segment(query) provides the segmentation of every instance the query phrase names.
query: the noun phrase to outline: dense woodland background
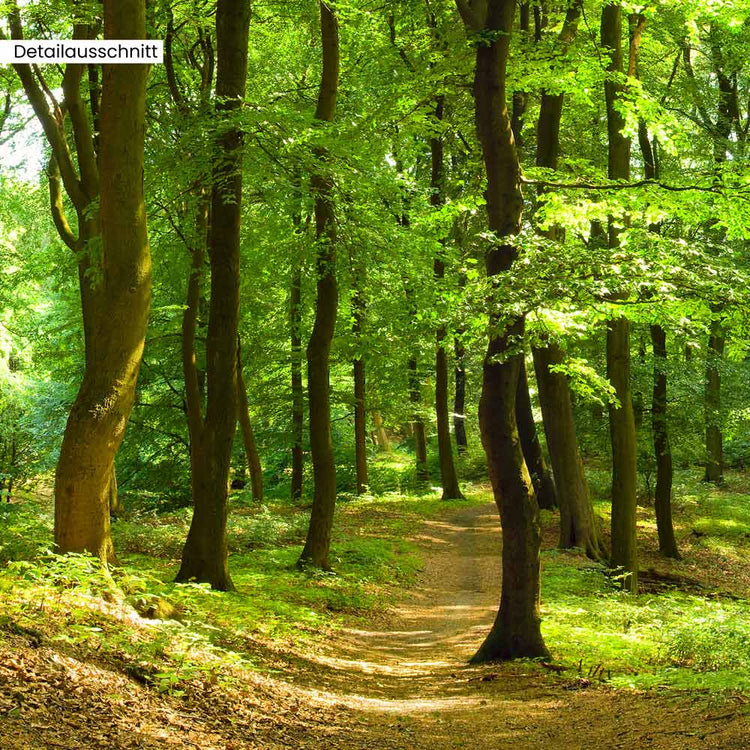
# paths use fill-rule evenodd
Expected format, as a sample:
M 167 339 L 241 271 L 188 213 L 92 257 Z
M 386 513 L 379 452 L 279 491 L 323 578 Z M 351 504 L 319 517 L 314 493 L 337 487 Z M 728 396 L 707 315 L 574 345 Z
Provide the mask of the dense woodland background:
M 746 468 L 750 462 L 749 253 L 750 4 L 672 0 L 644 3 L 407 0 L 311 2 L 177 0 L 57 2 L 0 3 L 0 38 L 164 38 L 164 66 L 6 66 L 0 69 L 0 486 L 5 621 L 17 629 L 35 586 L 113 586 L 142 612 L 249 629 L 274 639 L 320 623 L 333 612 L 366 614 L 415 583 L 420 556 L 408 540 L 422 520 L 495 499 L 503 526 L 502 604 L 471 650 L 477 662 L 529 657 L 578 666 L 579 680 L 607 677 L 626 685 L 747 690 L 750 665 L 747 595 L 750 578 L 750 509 Z M 173 694 L 196 675 L 164 664 L 142 678 Z M 238 593 L 219 606 L 201 584 Z M 78 552 L 118 565 L 104 574 Z

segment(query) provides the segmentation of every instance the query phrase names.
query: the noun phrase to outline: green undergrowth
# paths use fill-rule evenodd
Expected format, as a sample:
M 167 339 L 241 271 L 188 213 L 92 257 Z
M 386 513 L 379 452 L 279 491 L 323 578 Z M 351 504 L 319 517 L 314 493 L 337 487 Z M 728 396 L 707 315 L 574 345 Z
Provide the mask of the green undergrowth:
M 202 585 L 173 583 L 191 514 L 187 508 L 160 512 L 135 504 L 127 518 L 112 524 L 120 565 L 106 572 L 85 556 L 60 557 L 50 553 L 52 518 L 49 502 L 32 499 L 0 507 L 0 633 L 37 632 L 46 640 L 96 659 L 116 660 L 121 669 L 160 690 L 178 693 L 194 680 L 232 680 L 233 668 L 268 668 L 258 649 L 266 644 L 283 649 L 325 637 L 344 620 L 371 619 L 416 582 L 421 563 L 414 537 L 427 521 L 441 521 L 468 504 L 491 502 L 491 493 L 478 485 L 468 485 L 465 501 L 443 502 L 436 488 L 424 487 L 419 494 L 388 493 L 356 498 L 342 496 L 337 508 L 331 557 L 332 572 L 299 571 L 297 564 L 309 518 L 309 507 L 274 499 L 257 506 L 246 492 L 232 493 L 229 524 L 230 570 L 237 592 L 217 593 Z M 750 692 L 750 607 L 741 586 L 750 575 L 750 501 L 739 476 L 732 475 L 727 488 L 717 489 L 696 481 L 695 473 L 680 473 L 675 486 L 675 526 L 684 561 L 667 564 L 675 583 L 635 597 L 622 592 L 604 568 L 574 552 L 543 551 L 542 615 L 544 636 L 557 662 L 567 668 L 563 675 L 606 680 L 616 687 Z M 638 510 L 642 553 L 656 554 L 652 508 Z M 698 568 L 709 573 L 712 586 L 678 585 Z M 544 510 L 541 522 L 553 532 L 558 515 Z M 602 516 L 608 511 L 600 496 L 595 503 Z M 735 594 L 726 596 L 730 581 Z
M 559 662 L 586 677 L 606 679 L 616 686 L 638 688 L 661 686 L 683 689 L 736 690 L 750 691 L 750 607 L 747 602 L 727 598 L 696 595 L 676 590 L 633 596 L 620 590 L 616 580 L 608 577 L 604 568 L 571 553 L 551 549 L 543 554 L 543 631 L 547 644 Z

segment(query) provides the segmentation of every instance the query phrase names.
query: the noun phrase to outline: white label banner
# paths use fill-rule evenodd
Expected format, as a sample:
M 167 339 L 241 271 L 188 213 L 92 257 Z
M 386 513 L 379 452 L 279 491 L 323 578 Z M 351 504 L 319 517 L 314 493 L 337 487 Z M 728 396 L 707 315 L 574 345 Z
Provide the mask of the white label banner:
M 70 63 L 95 64 L 163 64 L 163 52 L 164 44 L 162 40 L 110 40 L 104 41 L 40 40 L 0 40 L 0 64 L 51 64 Z

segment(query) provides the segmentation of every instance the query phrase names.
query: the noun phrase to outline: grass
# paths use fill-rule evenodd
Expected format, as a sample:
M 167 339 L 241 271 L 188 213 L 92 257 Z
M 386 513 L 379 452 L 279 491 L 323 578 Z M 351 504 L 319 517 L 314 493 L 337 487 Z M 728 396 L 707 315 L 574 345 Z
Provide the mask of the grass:
M 159 689 L 178 694 L 191 679 L 224 679 L 235 665 L 259 669 L 254 643 L 287 644 L 323 638 L 347 619 L 370 619 L 416 582 L 420 564 L 419 549 L 411 539 L 425 519 L 443 517 L 450 505 L 441 501 L 435 488 L 425 488 L 422 494 L 387 493 L 359 498 L 342 497 L 337 509 L 331 559 L 336 573 L 302 573 L 296 567 L 310 511 L 277 499 L 256 507 L 245 492 L 232 495 L 230 514 L 230 569 L 238 592 L 227 594 L 212 592 L 204 586 L 172 584 L 189 521 L 189 510 L 158 513 L 143 507 L 112 526 L 121 566 L 108 573 L 83 556 L 56 557 L 49 552 L 52 519 L 49 502 L 30 499 L 0 509 L 0 633 L 19 627 L 37 629 L 64 646 L 114 660 Z M 695 473 L 682 472 L 675 483 L 675 525 L 683 561 L 665 561 L 658 557 L 652 508 L 638 510 L 642 568 L 668 574 L 677 585 L 648 588 L 637 597 L 622 593 L 603 568 L 575 553 L 545 548 L 543 561 L 542 606 L 544 636 L 555 658 L 572 672 L 601 676 L 619 688 L 668 688 L 696 690 L 750 690 L 750 507 L 745 476 L 732 474 L 727 488 L 717 489 L 698 482 Z M 596 509 L 607 521 L 606 479 L 591 470 Z M 487 503 L 491 493 L 476 484 L 466 487 L 467 503 Z M 544 511 L 542 517 L 547 539 L 555 539 L 556 514 Z

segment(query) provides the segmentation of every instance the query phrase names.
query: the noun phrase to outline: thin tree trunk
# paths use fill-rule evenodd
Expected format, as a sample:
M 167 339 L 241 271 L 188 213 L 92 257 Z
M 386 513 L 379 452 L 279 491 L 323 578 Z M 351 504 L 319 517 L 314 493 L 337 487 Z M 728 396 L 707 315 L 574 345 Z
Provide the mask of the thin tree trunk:
M 488 301 L 490 312 L 490 339 L 483 370 L 483 385 L 479 414 L 480 428 L 494 494 L 503 529 L 502 570 L 502 588 L 500 606 L 491 631 L 473 658 L 475 662 L 548 655 L 540 630 L 540 532 L 538 507 L 523 456 L 515 418 L 515 405 L 522 354 L 517 348 L 524 335 L 523 317 L 506 322 L 495 312 L 494 293 Z M 518 252 L 513 238 L 520 230 L 523 201 L 520 182 L 520 168 L 512 134 L 506 102 L 506 70 L 515 5 L 514 0 L 488 0 L 486 14 L 465 2 L 458 2 L 459 10 L 471 33 L 484 36 L 483 42 L 477 45 L 474 90 L 476 121 L 487 177 L 486 199 L 489 229 L 499 240 L 486 251 L 487 275 L 495 288 L 495 276 L 510 271 Z
M 443 500 L 464 499 L 459 487 L 452 447 L 448 406 L 448 360 L 445 345 L 446 329 L 442 321 L 438 326 L 436 334 L 435 397 L 439 461 Z M 444 203 L 444 145 L 441 137 L 433 137 L 430 142 L 431 150 L 431 185 L 432 189 L 431 204 L 435 209 L 440 209 Z M 445 277 L 445 265 L 439 253 L 434 260 L 433 268 L 434 276 L 439 293 Z M 436 105 L 435 118 L 439 121 L 443 120 L 444 96 L 438 96 Z M 445 240 L 441 239 L 441 253 L 444 248 Z
M 356 490 L 358 495 L 364 494 L 369 484 L 368 477 L 367 448 L 366 374 L 361 339 L 365 313 L 365 301 L 361 285 L 360 274 L 355 266 L 355 259 L 350 257 L 350 263 L 352 267 L 353 291 L 352 300 L 352 328 L 357 348 L 357 354 L 352 362 L 354 387 L 354 407 Z
M 211 293 L 207 338 L 207 384 L 206 413 L 195 440 L 191 438 L 193 515 L 176 580 L 182 582 L 193 580 L 210 583 L 217 591 L 234 589 L 228 568 L 227 530 L 228 486 L 232 445 L 237 419 L 237 342 L 239 319 L 239 283 L 243 134 L 238 126 L 224 122 L 217 138 L 211 201 L 211 221 L 208 238 L 208 247 L 211 269 Z M 240 108 L 245 94 L 250 14 L 250 0 L 217 0 L 216 31 L 218 50 L 216 92 L 216 111 L 219 116 L 228 115 Z
M 720 367 L 723 356 L 725 344 L 725 339 L 720 321 L 712 320 L 708 344 L 705 384 L 706 457 L 705 481 L 721 485 L 723 481 L 723 440 L 721 428 L 721 380 Z
M 390 440 L 384 427 L 383 418 L 381 412 L 376 410 L 372 412 L 373 422 L 375 427 L 376 441 L 379 450 L 383 452 L 391 452 L 392 449 Z
M 415 356 L 408 360 L 409 399 L 415 410 L 412 425 L 415 443 L 416 477 L 418 482 L 429 482 L 429 472 L 427 464 L 427 450 L 425 425 L 419 410 L 421 403 L 421 391 L 417 360 Z
M 100 176 L 96 174 L 96 160 L 80 159 L 81 172 L 93 171 L 86 181 L 100 182 L 100 200 L 103 278 L 96 296 L 107 300 L 89 313 L 90 334 L 84 378 L 69 417 L 60 454 L 55 483 L 55 541 L 59 552 L 88 552 L 105 561 L 115 558 L 109 530 L 109 491 L 115 458 L 131 412 L 144 344 L 151 299 L 151 262 L 147 235 L 143 183 L 145 112 L 145 94 L 148 65 L 104 65 L 101 111 L 101 151 L 99 155 Z M 104 0 L 104 33 L 106 39 L 145 39 L 145 0 Z M 74 105 L 70 116 L 76 120 L 80 114 Z
M 237 383 L 238 415 L 248 467 L 250 475 L 253 501 L 257 503 L 262 503 L 264 496 L 264 491 L 262 467 L 249 413 L 249 405 L 246 386 L 244 381 L 240 342 L 238 338 L 237 357 Z
M 325 569 L 330 568 L 328 560 L 336 496 L 336 473 L 332 442 L 329 394 L 329 361 L 337 314 L 338 294 L 336 275 L 336 246 L 337 236 L 333 202 L 333 182 L 331 177 L 319 171 L 311 176 L 311 185 L 315 199 L 316 236 L 318 244 L 316 317 L 307 350 L 311 456 L 313 464 L 314 492 L 312 511 L 306 542 L 299 563 Z M 320 0 L 323 69 L 315 118 L 320 121 L 332 121 L 335 110 L 339 75 L 339 61 L 338 23 L 332 7 Z M 318 149 L 315 155 L 322 160 L 326 154 Z
M 667 363 L 666 332 L 659 324 L 651 324 L 650 329 L 654 360 L 652 411 L 652 426 L 656 464 L 655 508 L 660 552 L 663 556 L 680 559 L 674 533 L 671 502 L 673 470 L 673 466 L 667 421 L 667 376 L 666 367 Z
M 291 499 L 298 502 L 302 496 L 304 467 L 303 445 L 304 437 L 304 399 L 302 367 L 301 306 L 302 268 L 298 245 L 295 243 L 294 251 L 296 255 L 292 261 L 290 305 L 291 370 L 292 412 L 292 443 L 291 456 L 292 460 Z M 298 236 L 301 223 L 301 215 L 295 221 Z
M 667 408 L 667 361 L 666 332 L 660 324 L 652 324 L 650 328 L 653 356 L 652 428 L 656 469 L 655 508 L 660 551 L 663 556 L 680 559 L 679 551 L 676 543 L 672 518 L 672 499 L 673 465 L 668 427 Z M 655 138 L 652 146 L 645 120 L 640 120 L 638 137 L 644 163 L 644 179 L 658 179 L 660 175 L 658 156 L 658 143 Z M 660 234 L 661 228 L 660 224 L 650 225 L 649 230 L 655 234 Z
M 515 410 L 520 440 L 525 461 L 530 474 L 539 507 L 543 509 L 554 509 L 558 504 L 555 484 L 545 460 L 534 420 L 525 360 L 522 360 L 520 365 Z
M 465 421 L 466 380 L 465 357 L 465 348 L 462 338 L 464 331 L 459 328 L 454 339 L 455 370 L 454 375 L 455 389 L 453 413 L 454 432 L 459 455 L 465 453 L 468 447 L 466 432 Z
M 623 315 L 607 321 L 607 373 L 619 403 L 609 405 L 610 431 L 612 450 L 612 565 L 623 572 L 623 587 L 636 593 L 638 567 L 636 535 L 637 483 L 636 454 L 636 437 L 630 374 L 630 323 Z M 608 175 L 610 179 L 630 179 L 630 138 L 624 135 L 625 121 L 624 116 L 617 106 L 624 93 L 622 84 L 613 79 L 604 81 L 607 110 L 608 148 Z M 624 74 L 622 43 L 622 8 L 618 3 L 605 5 L 602 11 L 601 28 L 602 46 L 612 55 L 608 70 L 616 74 Z M 619 249 L 619 233 L 614 220 L 610 218 L 608 230 L 608 246 L 614 250 Z M 631 54 L 628 68 L 634 72 L 634 54 Z M 638 47 L 631 45 L 631 53 Z

